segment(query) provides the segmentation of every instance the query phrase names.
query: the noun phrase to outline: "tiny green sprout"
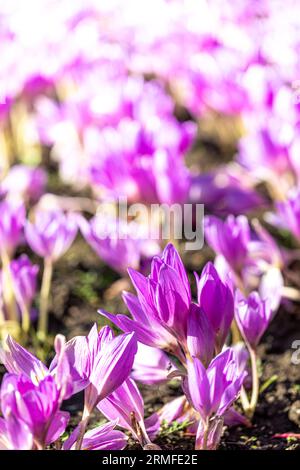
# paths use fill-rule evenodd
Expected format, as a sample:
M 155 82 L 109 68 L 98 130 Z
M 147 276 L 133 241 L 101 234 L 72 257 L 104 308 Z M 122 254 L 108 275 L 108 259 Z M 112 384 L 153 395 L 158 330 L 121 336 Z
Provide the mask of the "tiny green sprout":
M 192 422 L 188 420 L 186 420 L 180 423 L 176 421 L 175 421 L 170 425 L 164 420 L 163 419 L 161 426 L 160 437 L 164 437 L 184 431 L 192 424 Z
M 278 375 L 275 374 L 272 376 L 263 383 L 260 388 L 260 393 L 262 393 L 267 390 L 270 386 L 278 380 Z

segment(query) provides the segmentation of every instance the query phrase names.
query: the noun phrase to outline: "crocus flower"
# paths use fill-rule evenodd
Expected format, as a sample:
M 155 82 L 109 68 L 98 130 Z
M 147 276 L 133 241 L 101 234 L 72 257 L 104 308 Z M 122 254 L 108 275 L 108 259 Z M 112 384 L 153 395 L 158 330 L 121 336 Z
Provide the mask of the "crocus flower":
M 148 346 L 142 343 L 138 342 L 138 349 L 135 358 L 131 375 L 133 379 L 147 385 L 160 384 L 166 382 L 168 379 L 168 375 L 176 370 L 176 367 L 174 363 L 165 352 L 159 349 Z
M 40 256 L 44 258 L 44 268 L 41 288 L 40 303 L 40 311 L 38 327 L 38 335 L 40 340 L 44 341 L 46 337 L 48 328 L 48 304 L 53 271 L 53 263 L 59 258 L 68 250 L 75 238 L 77 231 L 77 225 L 74 216 L 71 214 L 66 215 L 62 212 L 58 211 L 54 212 L 50 211 L 37 211 L 34 223 L 28 221 L 25 227 L 25 232 L 27 241 L 33 251 L 34 251 Z
M 128 377 L 131 370 L 137 348 L 135 333 L 125 334 L 113 338 L 113 331 L 108 327 L 103 327 L 98 334 L 96 323 L 87 337 L 76 337 L 67 343 L 66 348 L 66 353 L 72 376 L 74 387 L 78 390 L 85 389 L 84 409 L 82 419 L 79 425 L 78 436 L 75 448 L 80 450 L 91 413 L 98 403 L 114 392 Z
M 113 331 L 108 327 L 103 327 L 98 334 L 96 323 L 87 337 L 78 336 L 69 341 L 66 345 L 66 355 L 68 359 L 73 380 L 74 386 L 77 390 L 85 388 L 85 411 L 89 415 L 98 403 L 116 390 L 127 378 L 131 370 L 137 348 L 136 339 L 134 333 L 124 334 L 113 338 Z
M 234 301 L 231 287 L 229 283 L 223 282 L 216 269 L 213 264 L 211 262 L 207 263 L 202 272 L 200 278 L 196 275 L 198 294 L 198 302 L 203 312 L 207 317 L 215 335 L 216 349 L 220 351 L 224 343 L 229 332 L 234 315 Z M 206 340 L 208 341 L 207 333 L 204 333 Z M 209 332 L 209 327 L 205 329 Z
M 105 399 L 99 402 L 98 408 L 109 421 L 118 420 L 118 426 L 131 431 L 134 438 L 143 447 L 151 442 L 147 432 L 146 422 L 144 420 L 144 402 L 141 394 L 133 379 L 127 378 L 121 386 Z
M 23 227 L 25 222 L 25 210 L 23 204 L 19 202 L 14 202 L 10 200 L 5 200 L 0 203 L 0 211 L 1 215 L 0 224 L 0 249 L 1 253 L 6 253 L 7 256 L 11 257 L 21 240 Z
M 34 317 L 35 311 L 30 308 L 36 292 L 37 286 L 37 276 L 39 269 L 38 265 L 33 265 L 26 255 L 22 255 L 17 259 L 12 260 L 9 265 L 12 284 L 12 289 L 18 308 L 18 312 L 22 320 L 22 327 L 24 332 L 28 332 L 30 325 L 30 319 Z M 3 272 L 1 272 L 0 295 L 2 295 L 4 303 L 5 304 L 4 292 L 5 286 L 5 277 Z
M 50 374 L 35 384 L 26 376 L 22 374 L 19 375 L 7 373 L 3 379 L 1 389 L 1 409 L 5 422 L 2 427 L 5 438 L 9 443 L 9 448 L 12 447 L 20 450 L 36 448 L 41 449 L 58 439 L 65 429 L 69 419 L 69 413 L 65 412 L 59 410 L 60 404 L 60 393 L 58 389 L 54 378 Z M 27 439 L 23 436 L 27 432 Z
M 39 268 L 37 265 L 33 265 L 30 261 L 27 255 L 22 255 L 17 259 L 13 260 L 10 264 L 17 301 L 26 305 L 30 305 L 33 300 L 36 293 L 37 281 L 37 276 Z
M 10 374 L 21 375 L 27 378 L 37 385 L 46 377 L 50 376 L 54 378 L 59 395 L 60 402 L 69 398 L 75 392 L 71 375 L 69 363 L 65 354 L 66 342 L 65 337 L 61 335 L 56 335 L 54 342 L 54 347 L 56 354 L 48 369 L 38 358 L 37 358 L 19 344 L 9 335 L 8 335 L 0 350 L 0 361 L 5 367 Z
M 30 325 L 30 319 L 34 317 L 35 311 L 30 309 L 33 300 L 36 293 L 37 274 L 39 269 L 37 265 L 33 265 L 26 255 L 22 255 L 17 259 L 12 260 L 9 264 L 9 271 L 12 290 L 16 303 L 18 318 L 22 318 L 22 328 L 27 333 Z M 5 287 L 7 287 L 7 279 L 5 271 L 1 269 L 0 274 L 0 293 L 1 301 L 3 304 L 2 310 L 6 318 L 7 313 L 7 308 L 5 294 Z
M 35 214 L 34 223 L 27 221 L 25 228 L 25 233 L 27 241 L 33 251 L 43 258 L 49 259 L 53 262 L 59 258 L 68 250 L 76 236 L 77 228 L 74 217 L 71 215 L 66 215 L 61 212 L 40 211 Z
M 122 432 L 114 429 L 117 424 L 119 424 L 117 419 L 116 421 L 107 423 L 103 425 L 98 426 L 91 430 L 86 432 L 84 435 L 82 443 L 82 450 L 122 450 L 126 447 L 128 439 L 126 435 Z M 66 441 L 63 446 L 63 450 L 75 450 L 75 446 L 79 433 L 79 426 L 77 426 L 70 436 Z
M 189 313 L 187 331 L 187 346 L 189 353 L 192 357 L 196 357 L 201 360 L 203 364 L 207 366 L 211 361 L 214 355 L 215 347 L 215 334 L 209 318 L 203 309 L 196 304 L 192 304 Z
M 103 311 L 99 311 L 124 331 L 136 331 L 138 341 L 150 346 L 164 348 L 178 354 L 179 342 L 186 343 L 187 321 L 191 300 L 190 286 L 184 266 L 178 253 L 170 243 L 165 249 L 161 257 L 153 257 L 150 276 L 146 277 L 130 268 L 128 271 L 137 293 L 137 297 L 131 294 L 125 294 L 124 299 L 133 317 L 133 321 L 124 315 L 115 316 Z
M 271 266 L 263 276 L 262 276 L 259 287 L 259 294 L 262 299 L 268 299 L 272 312 L 276 312 L 278 309 L 281 303 L 284 284 L 284 279 L 280 269 L 275 266 Z
M 43 169 L 34 167 L 32 168 L 26 165 L 16 165 L 11 168 L 9 172 L 3 180 L 0 185 L 0 193 L 7 195 L 12 194 L 16 195 L 17 193 L 22 199 L 22 197 L 29 200 L 34 202 L 37 201 L 44 191 L 47 179 L 46 173 Z
M 256 348 L 262 336 L 266 330 L 272 318 L 273 314 L 270 304 L 268 300 L 262 300 L 257 292 L 252 292 L 248 298 L 244 298 L 240 293 L 236 293 L 235 306 L 235 317 L 241 332 L 245 340 L 252 348 Z
M 221 167 L 215 171 L 208 173 L 197 175 L 192 179 L 189 195 L 189 200 L 193 203 L 203 203 L 206 211 L 219 216 L 231 214 L 235 215 L 244 214 L 266 205 L 265 202 L 250 185 L 245 182 L 245 174 L 237 175 L 231 173 L 227 167 Z
M 11 414 L 11 419 L 9 424 L 4 418 L 0 417 L 0 450 L 28 450 L 32 449 L 33 445 L 33 437 L 26 423 L 15 418 Z
M 199 413 L 201 418 L 197 432 L 196 443 L 196 449 L 203 448 L 212 448 L 217 446 L 221 435 L 224 415 L 238 396 L 244 379 L 246 374 L 245 372 L 239 372 L 235 359 L 234 352 L 230 349 L 228 349 L 216 356 L 207 369 L 205 368 L 200 360 L 196 358 L 188 362 L 187 368 L 188 372 L 187 379 L 184 387 L 187 395 L 194 407 Z
M 104 260 L 111 267 L 122 274 L 126 273 L 127 269 L 130 267 L 135 269 L 139 269 L 142 258 L 151 258 L 160 252 L 159 244 L 154 241 L 149 240 L 149 234 L 144 229 L 142 225 L 135 222 L 128 222 L 110 217 L 98 215 L 88 222 L 81 215 L 77 218 L 81 231 L 86 240 L 100 258 Z
M 287 146 L 280 142 L 270 131 L 267 127 L 263 127 L 242 138 L 239 143 L 239 161 L 248 168 L 249 168 L 254 175 L 262 180 L 270 178 L 275 178 L 276 174 L 281 175 L 291 170 L 291 164 L 289 160 L 288 150 Z
M 230 214 L 224 222 L 221 220 L 213 216 L 206 217 L 205 222 L 205 233 L 207 242 L 217 254 L 222 254 L 233 270 L 240 274 L 248 255 L 248 245 L 250 241 L 250 229 L 248 221 L 245 216 L 241 216 L 235 217 Z
M 294 236 L 300 241 L 300 188 L 290 193 L 288 200 L 281 202 L 277 202 L 276 206 L 278 214 L 278 223 L 283 227 L 291 231 Z

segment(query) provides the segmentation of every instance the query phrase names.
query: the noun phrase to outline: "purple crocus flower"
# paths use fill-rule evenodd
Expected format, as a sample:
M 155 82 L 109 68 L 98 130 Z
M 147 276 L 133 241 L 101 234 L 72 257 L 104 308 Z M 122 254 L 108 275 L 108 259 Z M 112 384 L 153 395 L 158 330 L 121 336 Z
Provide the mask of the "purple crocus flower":
M 100 215 L 95 217 L 88 222 L 81 215 L 77 218 L 82 234 L 88 243 L 102 260 L 114 269 L 122 274 L 126 273 L 128 267 L 138 269 L 142 258 L 150 258 L 160 252 L 159 244 L 154 241 L 149 240 L 149 233 L 144 231 L 142 225 L 135 222 L 127 222 L 124 220 Z
M 297 189 L 291 192 L 287 201 L 277 203 L 276 206 L 278 214 L 278 223 L 283 227 L 291 231 L 294 236 L 300 241 L 300 188 Z
M 41 449 L 58 439 L 65 429 L 69 419 L 69 413 L 65 412 L 59 410 L 60 404 L 60 394 L 54 378 L 50 374 L 35 384 L 26 376 L 22 374 L 19 375 L 7 373 L 3 379 L 1 389 L 1 408 L 5 423 L 2 422 L 2 427 L 6 440 L 10 443 L 9 447 L 20 449 L 31 449 L 36 448 Z
M 266 205 L 264 199 L 248 184 L 244 173 L 235 175 L 231 173 L 227 167 L 221 167 L 215 171 L 194 176 L 192 179 L 189 195 L 190 201 L 194 203 L 201 203 L 205 205 L 205 209 L 208 213 L 212 213 L 219 216 L 231 214 L 235 215 L 244 214 Z
M 11 257 L 21 240 L 23 227 L 25 222 L 25 210 L 23 204 L 19 202 L 14 202 L 8 199 L 1 202 L 0 205 L 0 211 L 1 215 L 0 222 L 0 249 L 1 253 L 5 253 L 7 256 Z
M 9 424 L 4 418 L 0 417 L 0 450 L 28 450 L 32 449 L 33 445 L 33 437 L 26 423 L 20 421 L 12 415 Z
M 48 368 L 36 357 L 20 345 L 9 335 L 0 350 L 0 362 L 3 363 L 7 370 L 10 374 L 21 375 L 31 380 L 34 385 L 38 385 L 44 378 L 50 376 L 54 378 L 59 394 L 59 398 L 60 402 L 68 398 L 75 392 L 73 386 L 69 363 L 65 354 L 66 342 L 65 337 L 61 335 L 57 335 L 54 341 L 54 346 L 56 354 L 55 357 Z
M 121 386 L 105 399 L 98 403 L 98 408 L 109 421 L 118 420 L 118 426 L 131 431 L 132 434 L 135 440 L 139 442 L 142 447 L 152 442 L 148 436 L 146 422 L 144 422 L 144 402 L 141 394 L 133 379 L 128 378 Z
M 116 390 L 127 378 L 131 370 L 137 348 L 137 343 L 134 333 L 126 334 L 114 337 L 111 329 L 107 326 L 102 328 L 99 333 L 95 323 L 87 337 L 78 336 L 69 341 L 66 345 L 66 355 L 68 359 L 73 380 L 74 388 L 78 391 L 85 388 L 85 417 L 89 415 L 98 403 Z
M 187 368 L 188 374 L 186 382 L 184 384 L 184 388 L 195 409 L 199 413 L 201 418 L 197 433 L 196 442 L 196 449 L 204 448 L 212 448 L 217 446 L 222 432 L 224 414 L 236 399 L 240 391 L 246 372 L 239 372 L 235 359 L 234 352 L 230 348 L 217 355 L 206 370 L 199 358 L 195 358 L 191 361 L 188 361 Z
M 114 429 L 117 424 L 119 424 L 117 420 L 113 422 L 105 423 L 104 425 L 98 426 L 91 430 L 85 433 L 83 438 L 82 445 L 82 450 L 122 450 L 126 447 L 128 439 L 126 435 L 122 432 Z M 71 435 L 63 445 L 63 450 L 75 450 L 75 445 L 79 435 L 80 428 L 77 426 Z
M 13 279 L 14 286 L 14 290 L 18 302 L 29 306 L 32 302 L 36 293 L 37 283 L 37 276 L 39 268 L 37 265 L 33 265 L 27 256 L 28 255 L 22 255 L 17 259 L 13 260 L 10 264 L 11 271 Z
M 40 256 L 44 258 L 44 268 L 41 288 L 40 303 L 40 312 L 38 326 L 38 335 L 40 340 L 44 342 L 47 335 L 48 325 L 48 306 L 53 270 L 53 263 L 62 256 L 68 250 L 75 238 L 77 231 L 77 224 L 74 215 L 70 214 L 66 215 L 60 211 L 38 211 L 35 215 L 35 219 L 34 224 L 28 221 L 25 227 L 25 233 L 27 241 L 33 251 L 34 251 Z
M 255 349 L 268 326 L 273 316 L 273 314 L 269 300 L 262 300 L 257 292 L 252 292 L 247 299 L 245 298 L 237 291 L 235 302 L 235 317 L 240 330 L 245 340 L 251 347 Z
M 103 314 L 124 331 L 136 331 L 138 341 L 150 346 L 170 350 L 177 355 L 179 346 L 177 342 L 186 343 L 187 322 L 191 301 L 191 295 L 189 281 L 183 264 L 175 248 L 170 243 L 165 249 L 161 257 L 153 257 L 150 276 L 146 277 L 130 268 L 128 271 L 137 293 L 137 297 L 127 293 L 123 297 L 133 317 L 133 321 L 123 314 L 115 316 L 101 310 L 99 313 Z
M 223 255 L 228 263 L 236 273 L 240 274 L 248 255 L 248 245 L 251 240 L 249 223 L 246 217 L 241 215 L 237 217 L 235 217 L 230 214 L 224 222 L 216 217 L 212 216 L 207 216 L 205 220 L 205 233 L 207 242 L 216 253 Z
M 37 265 L 33 265 L 26 255 L 21 255 L 18 259 L 12 260 L 9 265 L 9 271 L 12 288 L 12 293 L 16 301 L 17 313 L 18 317 L 22 318 L 22 328 L 27 333 L 30 325 L 30 318 L 34 316 L 35 311 L 30 309 L 33 300 L 36 293 L 37 275 L 39 269 Z M 5 294 L 5 288 L 7 285 L 7 279 L 5 270 L 0 270 L 0 296 L 3 303 L 2 309 L 5 316 L 9 318 Z
M 234 301 L 231 287 L 228 282 L 223 282 L 216 269 L 213 264 L 210 262 L 207 263 L 202 272 L 200 278 L 196 275 L 198 294 L 198 302 L 201 308 L 209 320 L 209 324 L 213 329 L 215 336 L 216 349 L 220 352 L 229 332 L 234 315 Z M 205 334 L 206 341 L 208 340 L 206 332 Z M 205 329 L 209 332 L 209 327 Z
M 192 304 L 189 312 L 187 332 L 187 345 L 189 353 L 192 357 L 196 357 L 201 360 L 204 365 L 207 366 L 213 358 L 215 349 L 215 332 L 214 332 L 209 318 L 204 310 L 196 304 Z
M 44 191 L 47 179 L 47 176 L 45 172 L 42 168 L 32 168 L 26 165 L 14 165 L 10 170 L 6 176 L 1 183 L 0 188 L 0 193 L 7 194 L 17 194 L 24 198 L 34 202 L 38 200 Z
M 138 347 L 133 366 L 133 370 L 130 376 L 135 380 L 148 385 L 159 384 L 166 382 L 168 379 L 168 375 L 177 369 L 174 363 L 165 352 L 157 348 L 151 347 L 139 342 Z
M 59 258 L 68 250 L 75 238 L 77 231 L 77 225 L 74 217 L 70 214 L 66 215 L 59 211 L 53 212 L 49 211 L 40 211 L 35 214 L 34 223 L 27 221 L 25 228 L 25 233 L 27 241 L 33 251 L 41 257 L 55 261 Z

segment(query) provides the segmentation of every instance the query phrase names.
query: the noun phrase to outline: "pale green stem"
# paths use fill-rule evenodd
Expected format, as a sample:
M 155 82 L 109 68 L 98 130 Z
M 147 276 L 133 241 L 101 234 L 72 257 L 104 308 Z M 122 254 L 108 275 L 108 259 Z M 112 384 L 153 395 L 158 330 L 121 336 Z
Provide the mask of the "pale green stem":
M 244 387 L 245 386 L 242 386 L 240 396 L 241 403 L 244 411 L 247 413 L 249 409 L 250 405 L 247 393 Z
M 48 329 L 48 313 L 49 297 L 51 285 L 53 270 L 53 264 L 51 258 L 45 258 L 44 263 L 44 269 L 40 297 L 40 308 L 38 328 L 38 336 L 41 341 L 45 341 L 47 335 Z
M 209 423 L 207 422 L 206 421 L 205 426 L 203 437 L 203 443 L 201 451 L 202 450 L 207 450 L 208 439 L 209 433 Z
M 252 379 L 252 393 L 250 403 L 249 413 L 250 417 L 252 417 L 255 411 L 257 405 L 259 394 L 259 381 L 257 365 L 257 359 L 256 350 L 251 347 L 249 347 L 250 359 L 251 359 Z
M 17 322 L 18 320 L 17 308 L 14 291 L 12 274 L 10 268 L 10 259 L 8 254 L 5 250 L 1 250 L 1 258 L 3 270 L 3 298 L 5 306 L 7 310 L 8 319 Z
M 90 414 L 85 410 L 84 409 L 82 420 L 79 424 L 80 429 L 78 438 L 76 442 L 75 449 L 76 450 L 81 450 L 84 436 L 90 418 Z
M 236 320 L 234 318 L 231 325 L 232 343 L 232 344 L 236 344 L 243 340 L 242 339 Z
M 29 331 L 30 327 L 30 314 L 28 306 L 24 304 L 23 302 L 21 306 L 22 320 L 22 329 L 26 335 Z

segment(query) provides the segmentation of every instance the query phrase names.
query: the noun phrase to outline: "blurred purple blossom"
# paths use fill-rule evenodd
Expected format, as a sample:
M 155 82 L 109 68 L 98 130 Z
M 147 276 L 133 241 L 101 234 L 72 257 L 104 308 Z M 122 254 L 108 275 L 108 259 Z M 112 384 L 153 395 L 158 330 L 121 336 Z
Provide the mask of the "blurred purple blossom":
M 266 330 L 273 316 L 273 313 L 270 306 L 270 302 L 267 300 L 262 300 L 257 292 L 253 292 L 245 299 L 239 292 L 236 294 L 235 305 L 235 317 L 240 330 L 245 340 L 252 348 L 256 348 L 262 336 Z
M 33 251 L 37 253 L 41 257 L 55 261 L 63 255 L 68 250 L 75 238 L 77 231 L 77 226 L 75 217 L 71 214 L 66 215 L 63 213 L 58 211 L 54 212 L 42 211 L 38 211 L 35 215 L 34 222 L 27 221 L 25 228 L 25 233 L 27 241 Z
M 128 222 L 103 215 L 97 215 L 89 221 L 78 215 L 77 220 L 81 231 L 86 240 L 102 260 L 114 269 L 124 275 L 129 267 L 136 269 L 140 268 L 142 259 L 149 260 L 161 251 L 158 243 L 149 239 L 148 229 L 142 225 L 133 221 Z
M 7 196 L 13 193 L 15 198 L 18 193 L 21 199 L 22 197 L 31 202 L 36 202 L 44 192 L 47 180 L 47 173 L 41 168 L 31 167 L 24 165 L 16 165 L 10 168 L 8 173 L 2 181 L 0 185 L 0 193 Z
M 13 255 L 16 248 L 22 240 L 22 234 L 26 216 L 24 207 L 22 203 L 18 201 L 13 201 L 8 199 L 1 202 L 0 205 L 1 216 L 0 225 L 0 251 L 5 253 L 9 256 Z

